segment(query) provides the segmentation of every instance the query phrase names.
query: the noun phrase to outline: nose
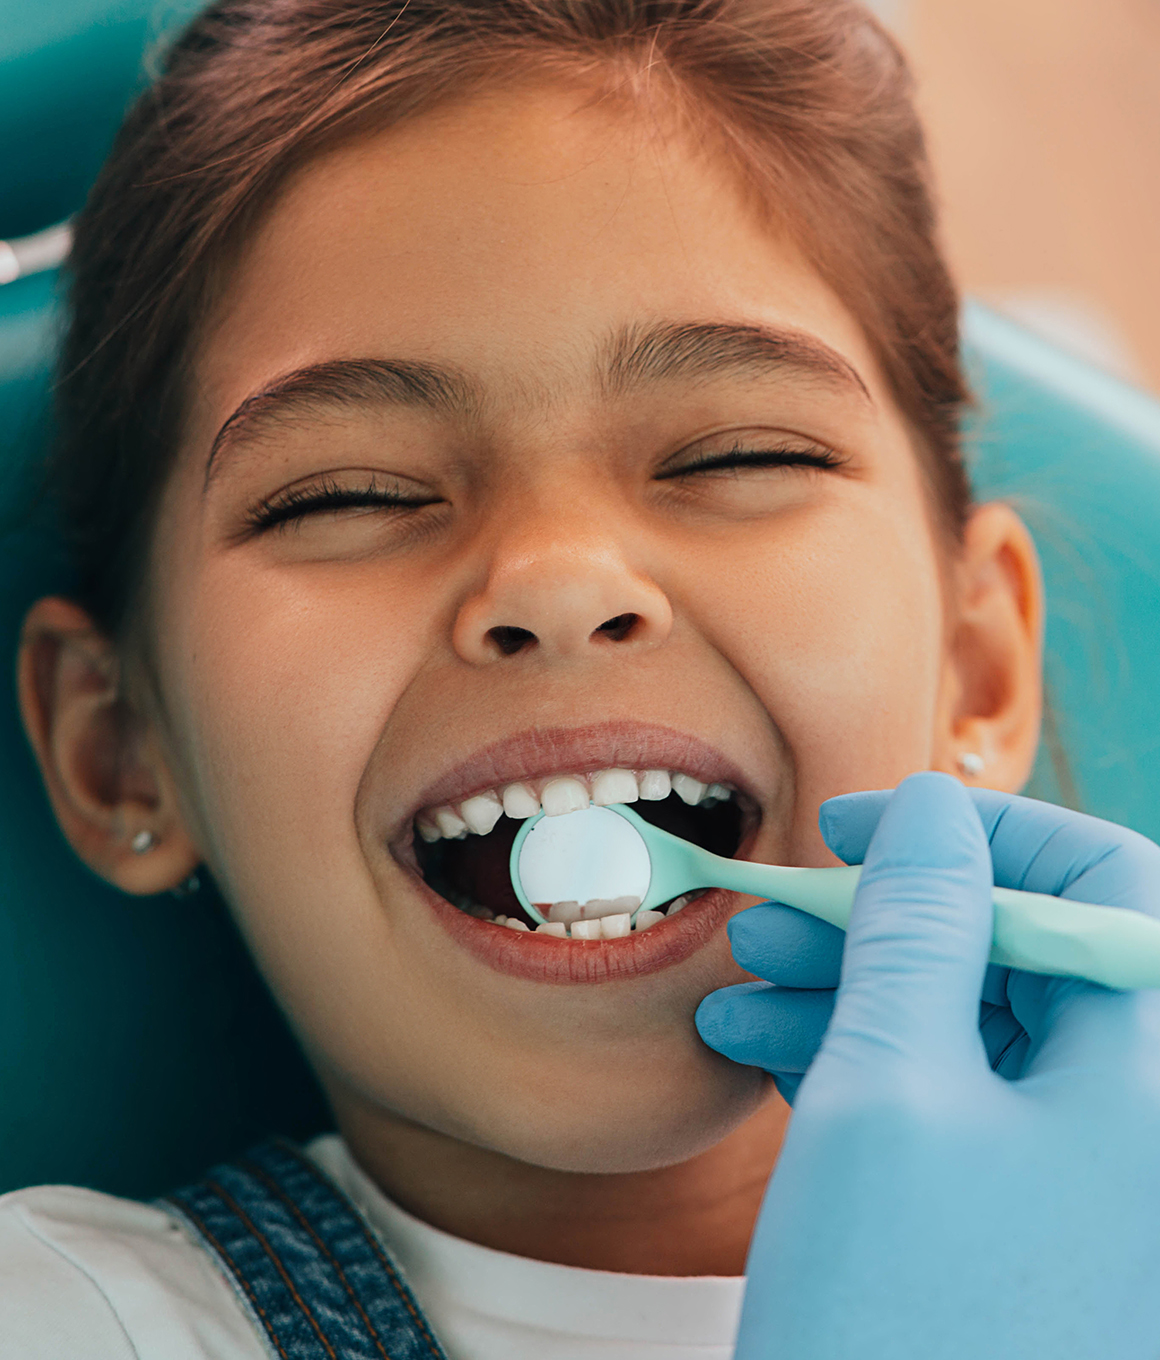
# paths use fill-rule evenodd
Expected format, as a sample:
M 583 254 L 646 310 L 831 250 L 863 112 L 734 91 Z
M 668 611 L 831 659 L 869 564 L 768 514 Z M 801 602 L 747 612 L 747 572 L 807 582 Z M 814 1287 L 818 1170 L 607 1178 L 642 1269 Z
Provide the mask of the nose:
M 506 538 L 493 552 L 484 588 L 465 601 L 457 614 L 452 642 L 460 657 L 475 665 L 485 664 L 518 654 L 537 654 L 546 660 L 583 659 L 606 647 L 652 647 L 666 639 L 672 628 L 672 607 L 662 588 L 629 564 L 619 543 L 592 528 L 592 521 L 572 525 L 559 514 L 544 516 L 549 522 L 540 526 L 524 525 L 520 534 Z

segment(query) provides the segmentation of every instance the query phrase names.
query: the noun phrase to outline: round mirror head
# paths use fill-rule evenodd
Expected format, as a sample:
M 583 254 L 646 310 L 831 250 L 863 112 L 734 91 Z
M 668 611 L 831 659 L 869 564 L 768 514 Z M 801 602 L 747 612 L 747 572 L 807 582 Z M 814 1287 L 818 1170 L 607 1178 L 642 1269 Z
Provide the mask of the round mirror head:
M 552 817 L 541 815 L 522 828 L 513 846 L 511 865 L 513 888 L 523 907 L 538 920 L 548 921 L 551 907 L 558 903 L 582 904 L 636 898 L 636 908 L 646 899 L 651 879 L 650 855 L 643 837 L 633 824 L 610 807 L 591 806 L 586 809 Z

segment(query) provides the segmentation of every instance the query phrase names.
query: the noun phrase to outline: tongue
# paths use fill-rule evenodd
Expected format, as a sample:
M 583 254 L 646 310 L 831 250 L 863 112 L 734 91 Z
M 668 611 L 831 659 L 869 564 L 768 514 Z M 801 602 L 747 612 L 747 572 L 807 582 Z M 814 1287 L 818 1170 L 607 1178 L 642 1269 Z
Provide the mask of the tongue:
M 502 817 L 494 830 L 486 836 L 470 835 L 462 841 L 447 843 L 445 871 L 451 885 L 494 913 L 520 916 L 524 915 L 512 887 L 510 875 L 510 853 L 520 822 Z

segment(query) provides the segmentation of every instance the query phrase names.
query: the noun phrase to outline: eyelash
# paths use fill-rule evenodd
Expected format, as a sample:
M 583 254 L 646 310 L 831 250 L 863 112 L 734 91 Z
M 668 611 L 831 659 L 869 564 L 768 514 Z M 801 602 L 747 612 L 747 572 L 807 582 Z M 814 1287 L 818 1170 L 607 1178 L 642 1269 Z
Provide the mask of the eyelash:
M 248 528 L 257 532 L 288 524 L 316 513 L 334 512 L 350 508 L 418 509 L 437 503 L 437 498 L 425 499 L 397 495 L 383 489 L 373 479 L 362 489 L 346 487 L 329 478 L 305 487 L 292 488 L 253 508 L 247 515 Z M 685 475 L 748 467 L 781 467 L 798 466 L 822 470 L 838 467 L 841 461 L 833 452 L 822 449 L 781 448 L 757 451 L 738 446 L 724 452 L 712 454 L 658 475 L 657 480 L 673 480 Z
M 391 493 L 378 485 L 373 478 L 362 489 L 343 486 L 332 479 L 325 479 L 304 487 L 293 487 L 275 497 L 256 506 L 247 515 L 248 526 L 255 531 L 266 530 L 290 523 L 316 513 L 332 512 L 350 508 L 365 508 L 416 509 L 436 503 L 437 498 L 407 497 Z
M 704 456 L 659 475 L 658 480 L 670 480 L 684 475 L 748 467 L 765 468 L 800 466 L 820 470 L 826 470 L 841 466 L 842 460 L 832 451 L 818 447 L 807 449 L 788 447 L 759 450 L 738 445 L 728 450 Z

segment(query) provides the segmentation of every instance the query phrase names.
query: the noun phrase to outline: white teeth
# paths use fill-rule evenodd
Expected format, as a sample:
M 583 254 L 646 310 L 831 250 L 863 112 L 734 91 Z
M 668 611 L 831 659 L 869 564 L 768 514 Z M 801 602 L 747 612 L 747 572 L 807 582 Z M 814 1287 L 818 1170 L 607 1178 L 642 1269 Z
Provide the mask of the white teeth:
M 671 791 L 671 780 L 668 770 L 646 770 L 639 776 L 639 795 L 642 800 L 657 801 L 662 800 L 667 797 Z
M 541 803 L 545 815 L 551 817 L 585 809 L 589 806 L 589 794 L 586 785 L 578 779 L 571 777 L 564 777 L 551 780 L 541 790 Z
M 669 916 L 677 914 L 680 911 L 687 905 L 691 899 L 691 894 L 685 894 L 678 897 L 669 905 L 667 913 Z
M 465 821 L 450 807 L 441 807 L 434 810 L 433 814 L 434 820 L 443 838 L 451 839 L 466 835 L 468 829 Z
M 503 806 L 498 796 L 491 790 L 463 801 L 459 808 L 459 814 L 470 832 L 484 836 L 489 833 L 503 814 Z
M 593 803 L 599 806 L 606 806 L 611 804 L 636 802 L 639 796 L 639 790 L 636 776 L 632 771 L 625 769 L 609 769 L 598 772 L 591 779 L 591 798 Z
M 552 903 L 548 911 L 548 921 L 568 924 L 582 920 L 595 920 L 618 914 L 631 913 L 640 905 L 640 898 L 627 895 L 613 899 L 592 899 L 582 904 L 571 900 Z
M 631 916 L 629 912 L 607 915 L 600 919 L 601 937 L 605 939 L 620 938 L 629 935 L 631 928 Z
M 678 773 L 672 776 L 672 788 L 687 805 L 697 805 L 705 795 L 708 786 L 688 775 Z
M 533 782 L 519 781 L 475 794 L 456 806 L 448 804 L 424 809 L 415 816 L 415 830 L 425 842 L 462 838 L 469 834 L 489 835 L 503 814 L 515 820 L 525 820 L 542 812 L 553 817 L 587 808 L 591 802 L 598 806 L 632 803 L 640 799 L 659 802 L 675 791 L 687 805 L 708 804 L 730 798 L 737 790 L 722 781 L 707 784 L 686 774 L 655 769 L 638 772 L 614 766 L 583 778 L 576 776 L 555 776 L 546 781 L 539 797 Z
M 627 937 L 630 933 L 650 929 L 665 918 L 664 913 L 650 910 L 639 911 L 634 919 L 632 913 L 636 908 L 637 898 L 626 898 L 619 901 L 633 903 L 632 909 L 585 918 L 551 919 L 535 926 L 534 933 L 561 939 L 570 938 L 585 941 L 610 940 Z M 499 915 L 492 919 L 489 914 L 484 918 L 496 925 L 517 932 L 529 933 L 529 927 L 519 918 Z M 562 907 L 577 908 L 577 903 L 553 904 L 553 911 Z M 585 904 L 611 907 L 613 903 Z M 683 903 L 690 899 L 686 896 L 678 901 Z M 671 911 L 679 909 L 675 904 Z
M 522 820 L 538 814 L 540 810 L 540 802 L 531 788 L 525 783 L 514 783 L 506 786 L 502 792 L 502 805 L 504 813 L 510 818 Z

